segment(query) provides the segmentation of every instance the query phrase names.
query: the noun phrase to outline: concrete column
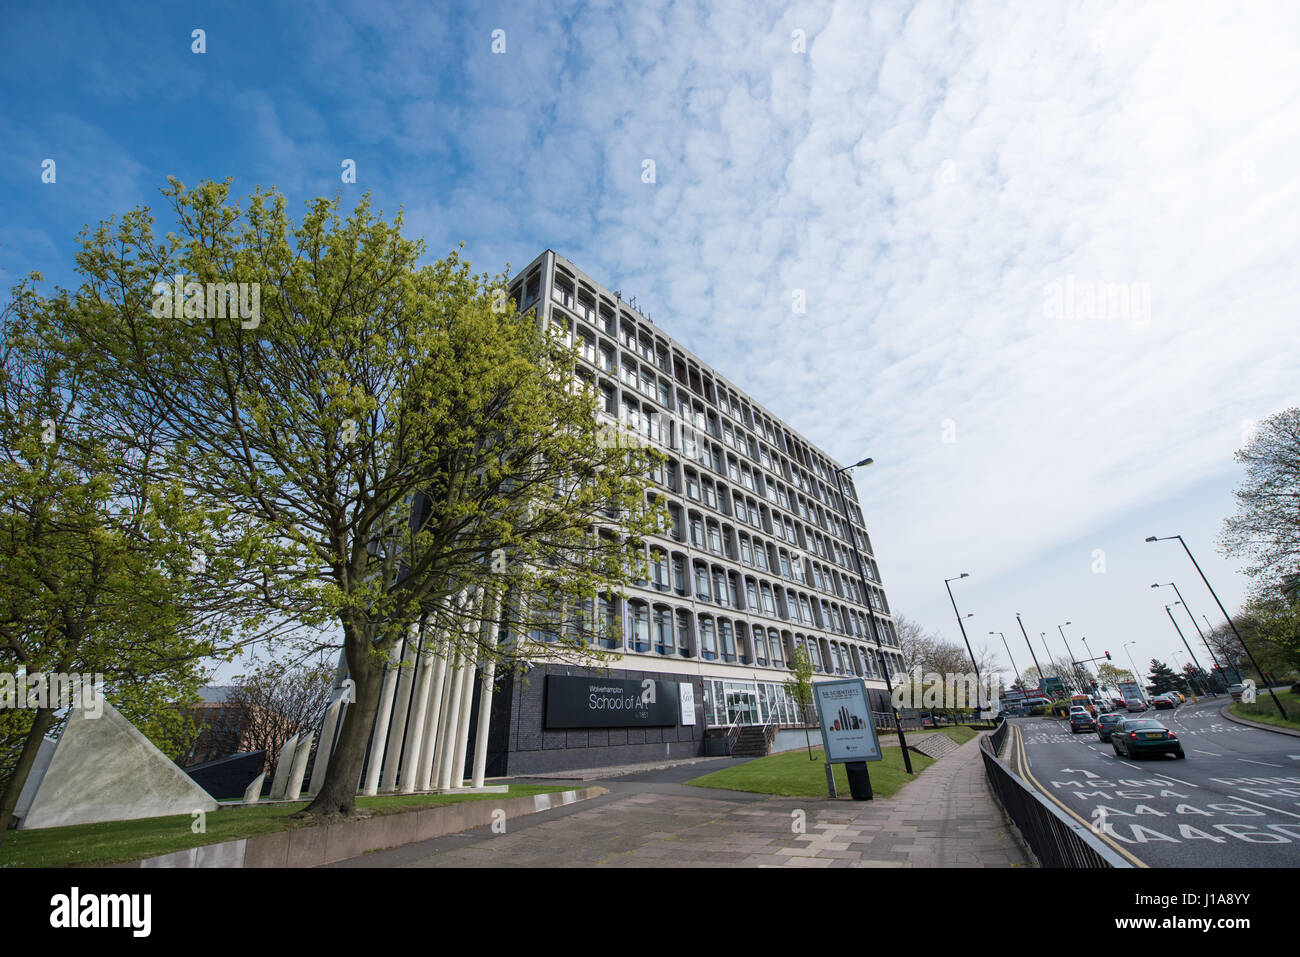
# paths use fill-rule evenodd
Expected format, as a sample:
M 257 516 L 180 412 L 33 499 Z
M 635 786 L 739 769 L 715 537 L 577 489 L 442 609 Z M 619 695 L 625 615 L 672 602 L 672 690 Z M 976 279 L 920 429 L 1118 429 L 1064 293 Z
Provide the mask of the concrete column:
M 394 710 L 389 731 L 381 782 L 381 791 L 395 791 L 410 700 L 411 688 L 414 678 L 418 636 L 418 627 L 413 625 L 406 639 L 406 647 L 402 659 L 402 666 L 397 685 Z
M 274 772 L 272 788 L 270 797 L 274 800 L 283 799 L 288 787 L 289 779 L 299 737 L 298 735 L 294 735 L 285 742 L 278 757 Z
M 396 668 L 401 652 L 401 642 L 394 644 L 391 650 L 387 669 L 383 679 L 380 698 L 374 721 L 371 745 L 364 780 L 364 794 L 370 796 L 377 795 L 383 757 L 386 748 L 392 708 L 398 677 Z
M 285 799 L 291 801 L 299 800 L 307 764 L 310 758 L 313 736 L 311 732 L 307 732 L 304 736 L 299 738 L 296 748 Z
M 465 672 L 461 690 L 461 699 L 458 711 L 458 725 L 452 764 L 451 788 L 459 788 L 463 786 L 465 764 L 470 726 L 474 678 L 477 670 L 475 656 L 471 654 L 466 656 Z
M 318 793 L 324 781 L 330 758 L 334 741 L 334 733 L 339 719 L 342 706 L 342 699 L 334 701 L 328 708 L 324 718 L 320 735 L 314 767 L 308 789 L 310 793 Z
M 484 782 L 491 712 L 494 690 L 495 658 L 490 653 L 480 673 L 480 699 L 471 783 L 474 788 L 482 787 Z M 490 652 L 496 648 L 499 625 L 494 620 L 487 623 L 487 646 Z
M 430 652 L 433 636 L 432 632 L 426 630 L 418 662 L 418 675 L 415 687 L 412 710 L 403 754 L 400 793 L 412 793 L 416 788 L 428 707 L 429 689 L 433 668 L 433 656 Z
M 416 776 L 416 788 L 421 791 L 429 791 L 433 770 L 433 759 L 441 722 L 443 701 L 447 674 L 447 642 L 445 636 L 439 635 L 436 640 L 432 679 L 428 697 L 428 706 L 420 756 Z
M 440 745 L 438 784 L 439 789 L 450 789 L 453 775 L 453 759 L 459 727 L 459 709 L 466 668 L 466 659 L 463 652 L 457 655 L 448 696 L 446 716 L 443 723 L 444 731 Z

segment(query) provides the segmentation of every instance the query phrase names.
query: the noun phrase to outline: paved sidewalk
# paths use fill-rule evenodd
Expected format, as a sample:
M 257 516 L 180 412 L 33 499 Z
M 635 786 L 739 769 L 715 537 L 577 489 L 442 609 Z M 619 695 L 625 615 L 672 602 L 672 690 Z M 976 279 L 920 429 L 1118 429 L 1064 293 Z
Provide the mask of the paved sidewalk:
M 333 865 L 344 867 L 588 867 L 899 867 L 1032 866 L 987 786 L 977 737 L 930 767 L 892 797 L 870 801 L 785 798 L 684 786 L 683 782 L 711 769 L 684 766 L 611 779 L 605 784 L 612 793 L 578 805 L 511 821 L 507 834 L 481 829 L 379 852 Z

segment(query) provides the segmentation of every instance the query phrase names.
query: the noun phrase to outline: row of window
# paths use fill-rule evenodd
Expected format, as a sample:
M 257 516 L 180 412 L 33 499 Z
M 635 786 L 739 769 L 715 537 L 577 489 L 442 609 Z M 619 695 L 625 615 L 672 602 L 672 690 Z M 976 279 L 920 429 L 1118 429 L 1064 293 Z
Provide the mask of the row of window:
M 594 290 L 582 286 L 563 266 L 557 266 L 552 286 L 552 301 L 577 314 L 594 329 L 618 342 L 623 349 L 651 363 L 734 421 L 735 428 L 719 420 L 716 427 L 710 424 L 711 433 L 762 462 L 765 453 L 759 451 L 757 438 L 765 439 L 771 449 L 763 465 L 781 473 L 801 490 L 828 504 L 834 502 L 833 463 L 741 398 L 735 391 L 715 380 L 650 329 L 642 328 L 632 316 L 616 307 Z M 541 273 L 533 273 L 522 286 L 516 286 L 513 295 L 527 308 L 537 299 Z M 758 437 L 741 435 L 738 428 L 750 429 Z M 612 355 L 602 363 L 612 374 Z M 593 365 L 596 344 L 594 336 L 590 338 Z M 727 429 L 731 430 L 731 440 L 727 442 Z
M 774 628 L 746 619 L 717 615 L 634 598 L 625 602 L 623 626 L 619 629 L 618 599 L 603 595 L 594 602 L 585 603 L 567 620 L 558 608 L 547 609 L 548 626 L 530 631 L 530 638 L 543 644 L 558 641 L 561 633 L 596 648 L 782 669 L 787 669 L 795 648 L 805 649 L 817 673 L 849 675 L 875 679 L 884 677 L 880 655 L 886 655 L 891 672 L 902 669 L 901 657 L 891 649 L 876 650 L 859 641 Z

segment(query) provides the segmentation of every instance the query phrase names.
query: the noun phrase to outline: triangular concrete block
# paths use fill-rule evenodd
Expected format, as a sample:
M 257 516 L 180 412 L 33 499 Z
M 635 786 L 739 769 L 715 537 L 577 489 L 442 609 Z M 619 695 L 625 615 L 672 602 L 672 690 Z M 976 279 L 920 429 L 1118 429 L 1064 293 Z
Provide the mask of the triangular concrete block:
M 22 825 L 26 829 L 193 813 L 197 811 L 215 811 L 219 804 L 105 700 L 101 715 L 92 718 L 85 709 L 74 707 Z

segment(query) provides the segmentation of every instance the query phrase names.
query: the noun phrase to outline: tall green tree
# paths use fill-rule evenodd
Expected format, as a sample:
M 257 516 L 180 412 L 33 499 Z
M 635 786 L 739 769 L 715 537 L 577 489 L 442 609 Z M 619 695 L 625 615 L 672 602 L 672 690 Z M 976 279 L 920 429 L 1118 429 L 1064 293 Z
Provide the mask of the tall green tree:
M 105 695 L 163 749 L 175 757 L 194 730 L 175 702 L 191 697 L 203 678 L 203 662 L 233 633 L 218 596 L 220 557 L 210 541 L 225 517 L 186 498 L 178 485 L 158 480 L 149 463 L 158 451 L 148 430 L 112 438 L 93 426 L 100 412 L 93 358 L 74 350 L 37 306 L 32 284 L 19 287 L 0 318 L 0 674 L 21 685 L 42 684 L 49 673 L 102 675 Z M 5 771 L 0 799 L 0 842 L 44 736 L 53 729 L 64 702 L 48 700 L 3 714 Z M 213 554 L 212 565 L 195 561 L 205 548 Z
M 1259 422 L 1249 438 L 1235 456 L 1246 472 L 1241 485 L 1235 492 L 1237 513 L 1225 521 L 1221 542 L 1227 554 L 1247 559 L 1247 572 L 1267 590 L 1283 584 L 1295 591 L 1295 583 L 1300 581 L 1300 407 L 1293 407 L 1277 413 Z
M 1171 690 L 1178 690 L 1182 685 L 1182 681 L 1177 672 L 1164 663 L 1153 658 L 1147 678 L 1147 690 L 1152 693 L 1158 695 Z
M 437 623 L 447 655 L 498 656 L 504 669 L 519 659 L 600 660 L 592 613 L 596 598 L 640 575 L 642 539 L 663 522 L 664 509 L 645 495 L 654 451 L 607 442 L 597 422 L 595 387 L 575 376 L 575 351 L 505 298 L 506 276 L 477 275 L 456 254 L 422 265 L 424 246 L 403 236 L 401 215 L 389 223 L 364 199 L 344 218 L 338 200 L 316 199 L 295 225 L 280 194 L 258 190 L 243 207 L 230 200 L 228 184 L 205 182 L 190 191 L 174 180 L 164 191 L 175 230 L 159 239 L 149 210 L 137 210 L 85 234 L 77 261 L 85 286 L 53 304 L 78 349 L 99 354 L 112 389 L 111 429 L 130 433 L 143 415 L 153 422 L 188 493 L 223 503 L 247 542 L 243 583 L 279 616 L 333 630 L 355 685 L 356 705 L 348 709 L 325 780 L 307 814 L 351 813 L 385 663 L 396 642 L 421 621 Z M 486 613 L 511 639 L 497 644 L 480 625 Z
M 806 742 L 810 760 L 814 760 L 815 756 L 811 748 L 811 742 L 808 727 L 808 709 L 813 700 L 812 677 L 814 673 L 813 662 L 805 647 L 797 643 L 789 657 L 789 665 L 792 675 L 784 681 L 784 689 L 798 709 L 801 720 L 805 727 Z

